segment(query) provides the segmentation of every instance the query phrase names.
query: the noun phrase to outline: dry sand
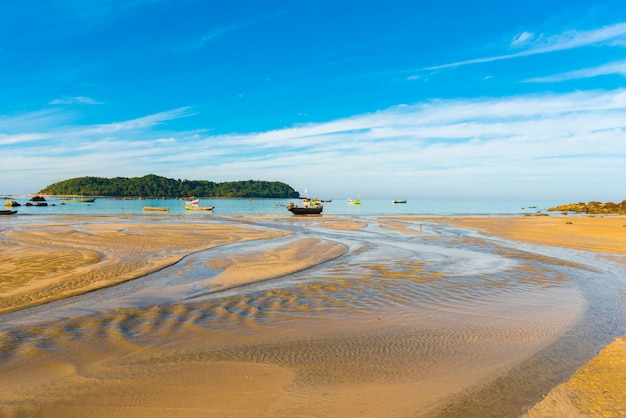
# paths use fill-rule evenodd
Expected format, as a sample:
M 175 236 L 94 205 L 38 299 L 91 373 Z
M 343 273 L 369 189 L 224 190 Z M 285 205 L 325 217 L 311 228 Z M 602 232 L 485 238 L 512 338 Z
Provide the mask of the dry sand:
M 474 216 L 461 218 L 451 217 L 443 219 L 446 224 L 479 230 L 489 235 L 501 237 L 516 241 L 526 242 L 539 245 L 546 245 L 578 249 L 597 252 L 602 252 L 626 255 L 626 216 L 535 216 L 513 217 L 504 216 L 492 217 Z
M 379 307 L 359 308 L 359 300 L 345 300 L 345 307 L 356 306 L 354 321 L 347 322 L 331 316 L 324 321 L 309 319 L 310 313 L 328 306 L 329 315 L 338 308 L 336 296 L 350 298 L 351 292 L 338 293 L 337 286 L 361 286 L 341 279 L 346 275 L 360 274 L 361 282 L 376 286 L 378 276 L 390 280 L 415 274 L 417 279 L 438 280 L 441 274 L 422 264 L 396 266 L 398 271 L 364 263 L 363 271 L 355 272 L 356 266 L 334 267 L 332 282 L 310 285 L 301 301 L 277 288 L 265 291 L 275 313 L 267 319 L 286 328 L 269 329 L 256 319 L 264 313 L 254 301 L 233 297 L 216 310 L 208 302 L 120 310 L 12 331 L 0 332 L 3 350 L 0 354 L 0 416 L 411 416 L 438 408 L 443 400 L 494 376 L 555 340 L 581 307 L 565 304 L 560 314 L 538 304 L 535 319 L 517 323 L 505 310 L 492 317 L 467 318 L 470 330 L 441 328 L 442 323 L 424 324 L 417 337 L 403 327 L 402 320 L 384 324 L 388 304 L 400 301 L 384 300 Z M 135 279 L 172 264 L 188 254 L 212 247 L 253 240 L 268 242 L 290 236 L 285 230 L 221 224 L 146 224 L 77 218 L 11 229 L 5 225 L 0 236 L 0 313 L 7 313 Z M 512 240 L 606 252 L 619 257 L 626 247 L 626 221 L 623 217 L 587 218 L 517 217 L 440 218 L 436 221 Z M 623 339 L 618 339 L 532 410 L 528 416 L 624 416 L 626 347 Z M 341 242 L 307 236 L 280 245 L 210 258 L 205 266 L 218 273 L 204 282 L 211 293 L 304 270 L 336 259 L 350 250 Z M 316 220 L 290 220 L 286 222 L 310 222 L 328 230 L 351 231 L 367 226 L 365 222 L 325 216 Z M 393 233 L 422 235 L 419 219 L 402 217 L 380 221 L 380 227 Z M 197 325 L 203 321 L 225 324 L 226 333 Z M 422 361 L 410 353 L 426 348 L 430 357 Z M 538 320 L 551 312 L 556 316 L 552 326 Z M 351 250 L 355 254 L 366 253 L 369 244 Z M 231 324 L 233 310 L 243 320 Z M 293 330 L 294 317 L 305 329 Z

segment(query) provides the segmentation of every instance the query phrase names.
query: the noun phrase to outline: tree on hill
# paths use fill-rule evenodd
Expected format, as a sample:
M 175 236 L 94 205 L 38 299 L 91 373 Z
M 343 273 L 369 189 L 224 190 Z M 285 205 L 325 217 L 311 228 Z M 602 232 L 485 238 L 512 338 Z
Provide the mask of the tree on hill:
M 38 193 L 40 194 L 55 195 L 82 195 L 116 197 L 157 197 L 188 198 L 193 196 L 200 197 L 293 198 L 299 197 L 299 193 L 286 183 L 255 180 L 251 180 L 217 183 L 204 180 L 178 180 L 150 174 L 145 176 L 132 178 L 120 177 L 109 178 L 95 177 L 82 177 L 65 180 L 47 186 Z

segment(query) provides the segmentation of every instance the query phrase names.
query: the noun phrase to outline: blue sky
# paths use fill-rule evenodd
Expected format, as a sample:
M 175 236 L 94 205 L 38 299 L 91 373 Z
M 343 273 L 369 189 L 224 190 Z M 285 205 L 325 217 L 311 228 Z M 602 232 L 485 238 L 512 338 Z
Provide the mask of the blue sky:
M 532 199 L 568 201 L 622 201 L 626 194 L 626 1 L 604 1 L 379 1 L 327 0 L 305 1 L 104 0 L 16 0 L 0 4 L 0 194 L 33 193 L 54 182 L 78 176 L 131 177 L 153 174 L 180 179 L 228 181 L 253 179 L 283 181 L 300 191 L 326 198 L 431 198 Z

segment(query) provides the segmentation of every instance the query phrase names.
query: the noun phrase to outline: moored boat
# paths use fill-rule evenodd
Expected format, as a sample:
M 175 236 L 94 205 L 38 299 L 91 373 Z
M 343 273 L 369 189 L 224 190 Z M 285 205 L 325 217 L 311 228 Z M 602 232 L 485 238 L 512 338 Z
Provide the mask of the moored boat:
M 17 210 L 3 209 L 1 210 L 0 211 L 0 215 L 9 215 L 16 214 L 17 212 Z
M 302 206 L 298 206 L 291 203 L 286 208 L 295 215 L 318 215 L 322 213 L 323 209 L 323 205 L 321 200 L 304 197 L 300 199 L 304 202 Z
M 169 211 L 169 208 L 167 207 L 159 207 L 143 206 L 143 210 L 146 211 Z
M 74 197 L 70 198 L 63 198 L 60 200 L 62 204 L 67 203 L 90 203 L 95 202 L 96 198 L 75 197 Z
M 213 206 L 209 206 L 203 207 L 195 205 L 185 205 L 185 209 L 187 210 L 206 211 L 210 211 L 214 209 L 214 207 Z
M 190 200 L 186 200 L 185 202 L 185 206 L 184 206 L 186 210 L 206 211 L 210 211 L 214 209 L 214 206 L 200 206 L 199 203 L 199 199 L 192 199 Z

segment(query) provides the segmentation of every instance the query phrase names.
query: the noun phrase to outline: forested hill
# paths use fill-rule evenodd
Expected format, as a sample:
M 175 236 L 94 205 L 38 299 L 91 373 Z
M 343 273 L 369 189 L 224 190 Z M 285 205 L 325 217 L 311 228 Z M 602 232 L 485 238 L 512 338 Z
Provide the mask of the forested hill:
M 281 182 L 276 182 L 253 180 L 217 183 L 204 180 L 175 180 L 151 174 L 141 177 L 128 178 L 122 177 L 109 178 L 93 177 L 80 177 L 62 181 L 50 185 L 41 190 L 38 194 L 51 195 L 80 195 L 114 197 L 165 197 L 172 198 L 205 197 L 286 198 L 296 198 L 300 195 L 290 186 Z

